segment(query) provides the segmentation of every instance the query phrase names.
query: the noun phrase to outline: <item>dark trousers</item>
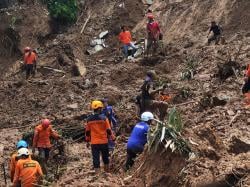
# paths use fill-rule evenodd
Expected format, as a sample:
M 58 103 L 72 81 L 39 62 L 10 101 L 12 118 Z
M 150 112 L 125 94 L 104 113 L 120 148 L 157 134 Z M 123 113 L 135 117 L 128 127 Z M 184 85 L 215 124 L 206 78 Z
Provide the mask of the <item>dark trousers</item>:
M 26 79 L 28 79 L 32 73 L 33 76 L 35 72 L 34 69 L 34 65 L 32 64 L 26 64 L 26 68 L 25 66 L 26 70 Z
M 41 158 L 46 160 L 46 162 L 49 158 L 50 148 L 38 148 L 39 155 Z
M 125 166 L 125 169 L 128 170 L 134 165 L 134 161 L 137 156 L 137 155 L 142 153 L 142 150 L 136 149 L 127 149 L 127 158 Z
M 108 144 L 92 144 L 91 147 L 92 152 L 93 164 L 94 168 L 100 168 L 100 153 L 102 157 L 102 159 L 104 164 L 107 165 L 109 164 L 109 149 Z
M 250 90 L 250 78 L 248 78 L 248 79 L 245 83 L 242 89 L 242 93 L 244 94 L 249 92 Z
M 216 46 L 218 43 L 219 45 L 220 38 L 221 40 L 221 35 L 214 35 L 208 39 L 208 44 L 209 46 L 211 42 L 214 41 L 215 41 Z

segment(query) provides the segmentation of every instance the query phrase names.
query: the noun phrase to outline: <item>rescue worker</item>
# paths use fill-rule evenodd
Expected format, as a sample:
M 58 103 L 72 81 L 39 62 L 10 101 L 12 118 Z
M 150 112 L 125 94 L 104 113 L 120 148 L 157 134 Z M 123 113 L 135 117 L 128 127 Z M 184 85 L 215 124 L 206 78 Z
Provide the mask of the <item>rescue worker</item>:
M 18 160 L 16 165 L 14 179 L 13 183 L 13 187 L 20 187 L 18 186 L 27 187 L 32 187 L 36 186 L 36 185 L 42 177 L 43 175 L 43 173 L 40 166 L 38 162 L 31 159 L 30 158 L 29 156 L 30 154 L 27 148 L 22 148 L 18 150 L 18 156 L 19 160 Z
M 153 53 L 155 53 L 158 47 L 158 42 L 161 35 L 162 35 L 161 32 L 159 25 L 159 23 L 158 22 L 154 20 L 154 18 L 153 14 L 149 14 L 147 15 L 148 19 L 147 28 L 146 27 L 147 31 L 147 48 L 146 52 L 147 50 L 147 56 L 149 52 L 150 47 L 151 48 L 153 48 Z
M 116 135 L 118 127 L 117 122 L 114 111 L 113 110 L 112 105 L 111 107 L 108 103 L 108 98 L 107 100 L 106 98 L 102 100 L 104 107 L 102 111 L 102 112 L 108 119 L 111 126 L 112 131 L 116 134 L 114 135 Z M 109 151 L 113 151 L 115 147 L 115 142 L 110 139 L 108 141 Z
M 49 119 L 43 119 L 41 124 L 38 125 L 35 129 L 33 140 L 33 147 L 32 151 L 34 155 L 35 151 L 36 147 L 37 148 L 39 153 L 39 155 L 47 164 L 48 158 L 49 160 L 49 155 L 51 147 L 52 147 L 50 139 L 51 137 L 57 140 L 60 138 L 60 137 L 57 132 L 52 129 L 51 123 Z
M 11 182 L 13 182 L 15 172 L 15 168 L 18 160 L 17 154 L 18 155 L 17 151 L 20 149 L 23 148 L 28 148 L 28 145 L 26 141 L 22 140 L 20 140 L 19 142 L 18 140 L 17 146 L 16 144 L 17 150 L 16 152 L 11 155 L 10 164 L 9 163 L 10 170 L 10 174 Z
M 34 77 L 35 73 L 35 70 L 37 58 L 36 53 L 33 52 L 30 47 L 26 47 L 24 50 L 24 59 L 26 74 L 26 79 L 27 79 L 31 76 L 29 75 L 33 75 Z
M 152 113 L 150 112 L 143 112 L 141 116 L 141 121 L 135 125 L 129 138 L 127 144 L 127 158 L 125 166 L 126 171 L 128 170 L 133 166 L 135 158 L 144 151 L 144 146 L 147 142 L 147 134 L 149 130 L 151 124 L 154 117 Z
M 136 104 L 138 105 L 139 109 L 139 117 L 143 112 L 148 111 L 149 111 L 160 114 L 159 115 L 159 119 L 163 121 L 164 121 L 165 118 L 167 114 L 168 104 L 165 102 L 155 100 L 155 94 L 165 89 L 165 87 L 164 86 L 157 89 L 154 88 L 154 81 L 155 81 L 157 77 L 155 72 L 150 70 L 151 71 L 148 71 L 144 82 L 141 88 L 141 93 L 136 99 Z
M 135 54 L 137 49 L 133 43 L 132 44 L 132 39 L 130 31 L 129 32 L 126 26 L 122 26 L 121 29 L 121 31 L 119 35 L 119 40 L 123 45 L 123 50 L 126 61 L 128 58 L 128 50 L 130 46 L 132 48 L 132 52 L 131 56 L 134 57 L 134 53 Z
M 221 27 L 217 25 L 215 21 L 212 21 L 211 24 L 211 28 L 210 26 L 209 32 L 207 38 L 208 36 L 208 44 L 209 46 L 211 42 L 214 41 L 215 41 L 215 44 L 218 45 L 220 41 L 222 33 L 222 29 Z M 214 35 L 209 38 L 209 36 L 212 30 L 213 34 Z
M 242 92 L 244 94 L 245 98 L 246 107 L 250 107 L 250 65 L 249 63 L 245 74 L 245 84 L 243 85 Z
M 115 137 L 112 132 L 110 124 L 108 118 L 103 114 L 102 113 L 104 106 L 102 102 L 98 100 L 94 100 L 91 104 L 91 109 L 92 109 L 94 113 L 88 117 L 86 126 L 85 130 L 86 134 L 85 138 L 86 136 L 87 147 L 89 147 L 89 141 L 91 144 L 91 149 L 93 162 L 93 166 L 96 173 L 100 173 L 100 154 L 102 155 L 102 159 L 104 164 L 104 171 L 107 172 L 109 171 L 109 156 L 108 139 L 110 138 L 114 141 L 115 141 Z

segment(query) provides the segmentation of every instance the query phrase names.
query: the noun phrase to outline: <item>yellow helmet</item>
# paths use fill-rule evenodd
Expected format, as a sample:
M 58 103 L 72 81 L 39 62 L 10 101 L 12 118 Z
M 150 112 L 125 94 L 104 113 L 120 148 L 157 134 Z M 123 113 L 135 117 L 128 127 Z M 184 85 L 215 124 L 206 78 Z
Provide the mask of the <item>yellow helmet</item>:
M 95 101 L 92 101 L 91 105 L 91 109 L 95 110 L 96 109 L 101 108 L 105 107 L 104 106 L 102 102 L 98 100 L 93 100 Z

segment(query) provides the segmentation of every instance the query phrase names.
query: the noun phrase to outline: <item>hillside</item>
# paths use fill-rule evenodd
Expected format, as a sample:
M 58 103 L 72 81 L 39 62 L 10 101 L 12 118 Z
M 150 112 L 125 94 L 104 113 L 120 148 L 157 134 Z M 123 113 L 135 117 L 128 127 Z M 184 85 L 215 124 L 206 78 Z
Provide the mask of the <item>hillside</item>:
M 250 61 L 250 1 L 244 0 L 172 0 L 164 1 L 156 0 L 151 7 L 159 22 L 164 36 L 164 50 L 162 55 L 146 59 L 141 56 L 137 58 L 135 62 L 122 62 L 117 34 L 121 25 L 128 25 L 137 41 L 145 37 L 146 12 L 147 6 L 140 0 L 125 0 L 125 7 L 121 6 L 122 0 L 91 0 L 87 1 L 78 1 L 79 5 L 78 17 L 75 24 L 68 26 L 58 26 L 51 21 L 46 5 L 38 1 L 29 4 L 18 2 L 10 4 L 8 8 L 0 9 L 0 100 L 1 142 L 0 147 L 1 163 L 7 163 L 9 156 L 15 149 L 15 144 L 24 132 L 29 132 L 43 116 L 51 119 L 55 128 L 60 131 L 82 125 L 86 122 L 80 117 L 91 113 L 89 106 L 92 99 L 108 97 L 114 107 L 121 125 L 121 134 L 117 139 L 117 146 L 112 157 L 112 173 L 95 176 L 92 170 L 92 164 L 90 152 L 83 141 L 77 137 L 73 137 L 74 141 L 66 138 L 67 164 L 62 165 L 63 170 L 58 180 L 52 179 L 55 186 L 163 186 L 173 187 L 182 186 L 207 186 L 211 187 L 242 186 L 246 187 L 250 185 L 250 110 L 245 108 L 241 88 L 243 84 L 243 74 L 246 66 Z M 127 173 L 122 170 L 126 157 L 126 140 L 130 132 L 130 127 L 136 123 L 136 106 L 134 100 L 148 70 L 155 70 L 162 81 L 166 83 L 176 99 L 169 104 L 169 109 L 175 106 L 181 115 L 184 126 L 182 134 L 189 143 L 195 155 L 192 159 L 168 151 L 151 154 L 145 152 L 139 157 L 133 170 Z M 24 72 L 20 72 L 20 62 L 22 58 L 22 51 L 25 46 L 30 46 L 37 49 L 39 58 L 38 74 L 32 79 L 26 82 Z M 224 45 L 206 45 L 208 29 L 212 20 L 218 21 L 223 28 L 223 34 L 226 41 Z M 108 47 L 93 55 L 86 55 L 91 40 L 105 30 L 110 31 L 105 43 Z M 217 77 L 218 67 L 229 61 L 229 57 L 240 65 L 236 73 L 223 82 Z M 188 63 L 193 63 L 194 78 L 187 80 L 181 78 L 181 73 L 189 68 Z M 83 76 L 76 76 L 75 67 L 79 64 L 87 69 Z M 79 33 L 89 16 L 91 16 L 83 33 Z M 0 185 L 4 187 L 4 180 L 0 177 Z M 56 69 L 60 71 L 54 71 L 48 68 Z

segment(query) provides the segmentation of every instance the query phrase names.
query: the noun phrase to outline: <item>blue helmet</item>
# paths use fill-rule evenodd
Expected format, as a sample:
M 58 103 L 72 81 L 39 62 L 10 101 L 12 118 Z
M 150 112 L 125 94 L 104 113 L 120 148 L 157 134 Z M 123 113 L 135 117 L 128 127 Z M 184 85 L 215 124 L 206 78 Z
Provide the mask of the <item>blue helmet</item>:
M 28 148 L 28 145 L 26 141 L 22 140 L 20 140 L 17 144 L 17 149 L 24 148 Z

